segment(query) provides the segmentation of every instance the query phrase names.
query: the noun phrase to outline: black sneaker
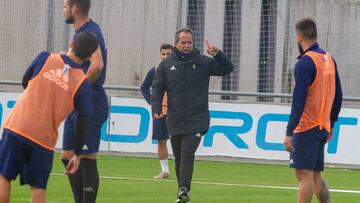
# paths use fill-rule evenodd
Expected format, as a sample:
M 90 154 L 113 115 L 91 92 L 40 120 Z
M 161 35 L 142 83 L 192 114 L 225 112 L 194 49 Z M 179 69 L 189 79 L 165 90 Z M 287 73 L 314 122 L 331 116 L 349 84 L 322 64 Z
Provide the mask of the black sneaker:
M 178 196 L 178 200 L 177 198 L 176 203 L 190 203 L 190 194 L 187 188 L 183 187 L 180 187 L 179 189 Z

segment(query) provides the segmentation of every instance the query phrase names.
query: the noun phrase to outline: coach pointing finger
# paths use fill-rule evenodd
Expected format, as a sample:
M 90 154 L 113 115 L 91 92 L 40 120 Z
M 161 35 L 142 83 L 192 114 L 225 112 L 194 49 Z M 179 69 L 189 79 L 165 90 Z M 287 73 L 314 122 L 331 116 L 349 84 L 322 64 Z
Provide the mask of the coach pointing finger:
M 230 74 L 233 70 L 233 63 L 215 46 L 206 41 L 208 54 L 214 57 L 202 56 L 193 46 L 193 31 L 188 28 L 182 28 L 175 33 L 175 47 L 171 55 L 161 62 L 156 72 L 152 85 L 152 98 L 151 102 L 154 118 L 159 117 L 161 110 L 162 99 L 165 91 L 167 91 L 168 99 L 167 125 L 170 137 L 172 148 L 175 158 L 175 166 L 179 189 L 177 202 L 186 202 L 190 201 L 189 192 L 191 188 L 191 181 L 193 172 L 194 156 L 202 137 L 208 130 L 210 122 L 208 100 L 209 83 L 211 75 L 222 76 Z

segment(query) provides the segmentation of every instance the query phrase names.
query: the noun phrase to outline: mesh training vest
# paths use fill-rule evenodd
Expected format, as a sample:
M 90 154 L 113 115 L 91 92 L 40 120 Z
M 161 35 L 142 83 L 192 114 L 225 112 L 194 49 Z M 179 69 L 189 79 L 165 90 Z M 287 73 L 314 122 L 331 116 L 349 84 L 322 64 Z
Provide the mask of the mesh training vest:
M 58 128 L 60 124 L 74 109 L 74 97 L 79 87 L 86 78 L 84 72 L 80 69 L 72 68 L 65 64 L 60 56 L 61 55 L 51 54 L 48 58 L 41 70 L 34 78 L 30 80 L 28 86 L 14 106 L 14 108 L 7 119 L 4 124 L 4 128 L 8 129 L 16 133 L 49 150 L 54 150 L 57 141 L 58 133 Z
M 315 127 L 318 126 L 320 130 L 324 129 L 329 132 L 331 127 L 330 116 L 331 111 L 335 95 L 335 66 L 331 56 L 328 53 L 324 54 L 309 51 L 305 54 L 311 58 L 315 64 L 316 68 L 316 75 L 315 79 L 309 88 L 305 106 L 302 116 L 298 125 L 294 131 L 296 133 L 303 132 Z

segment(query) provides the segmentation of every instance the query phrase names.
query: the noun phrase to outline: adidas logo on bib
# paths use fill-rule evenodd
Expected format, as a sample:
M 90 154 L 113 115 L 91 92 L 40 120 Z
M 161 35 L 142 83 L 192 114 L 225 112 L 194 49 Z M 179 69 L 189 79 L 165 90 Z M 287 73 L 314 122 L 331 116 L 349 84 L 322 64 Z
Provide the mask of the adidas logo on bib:
M 68 90 L 68 83 L 69 77 L 68 79 L 68 74 L 67 74 L 70 67 L 67 66 L 69 65 L 65 65 L 63 70 L 61 69 L 52 70 L 45 72 L 44 72 L 42 76 L 47 79 L 53 82 L 57 85 L 64 89 L 64 90 Z

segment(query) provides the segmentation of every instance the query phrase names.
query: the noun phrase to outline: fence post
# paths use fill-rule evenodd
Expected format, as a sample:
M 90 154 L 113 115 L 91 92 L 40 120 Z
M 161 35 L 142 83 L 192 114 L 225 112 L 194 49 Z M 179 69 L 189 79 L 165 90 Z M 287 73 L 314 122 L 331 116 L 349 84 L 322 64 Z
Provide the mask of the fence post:
M 54 41 L 53 37 L 54 37 L 53 33 L 54 27 L 54 23 L 55 7 L 54 0 L 48 0 L 48 24 L 47 37 L 47 41 L 46 50 L 49 52 L 53 52 L 54 50 Z
M 328 18 L 327 31 L 327 35 L 326 39 L 325 50 L 328 50 L 329 49 L 330 39 L 330 31 L 332 19 L 333 7 L 333 2 L 334 4 L 333 0 L 331 0 L 330 3 L 330 10 Z

